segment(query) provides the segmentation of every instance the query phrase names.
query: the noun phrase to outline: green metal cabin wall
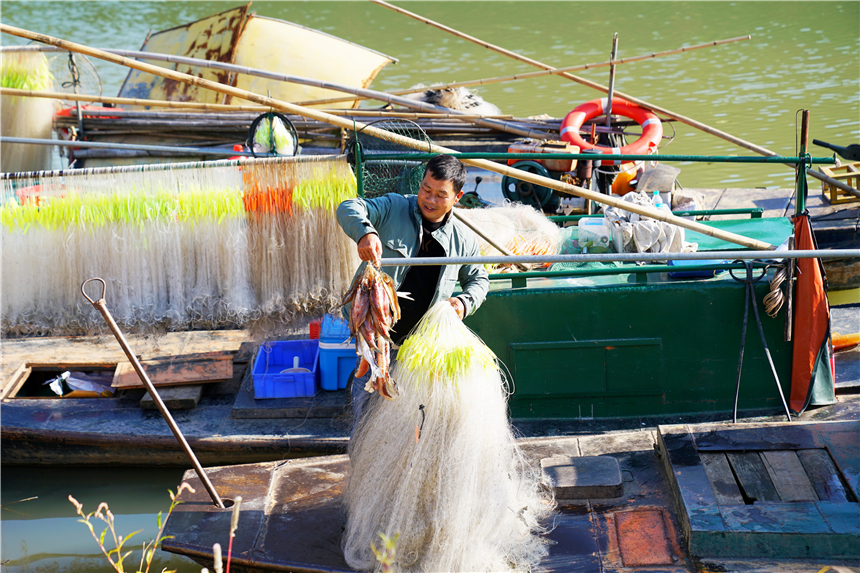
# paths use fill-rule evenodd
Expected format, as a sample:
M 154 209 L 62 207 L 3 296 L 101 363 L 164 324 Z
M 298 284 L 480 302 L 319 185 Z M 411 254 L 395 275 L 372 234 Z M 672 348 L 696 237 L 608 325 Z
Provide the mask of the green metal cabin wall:
M 530 280 L 528 288 L 514 289 L 494 285 L 482 307 L 465 321 L 509 368 L 514 388 L 509 404 L 512 417 L 602 418 L 731 411 L 733 404 L 744 306 L 745 286 L 727 276 L 703 280 L 669 280 L 665 275 L 621 276 L 569 281 L 556 279 Z M 783 410 L 750 307 L 739 409 L 773 408 L 775 412 Z M 764 330 L 785 395 L 789 393 L 792 343 L 783 341 L 784 308 L 774 320 L 765 314 L 761 300 L 769 290 L 766 279 L 754 285 Z

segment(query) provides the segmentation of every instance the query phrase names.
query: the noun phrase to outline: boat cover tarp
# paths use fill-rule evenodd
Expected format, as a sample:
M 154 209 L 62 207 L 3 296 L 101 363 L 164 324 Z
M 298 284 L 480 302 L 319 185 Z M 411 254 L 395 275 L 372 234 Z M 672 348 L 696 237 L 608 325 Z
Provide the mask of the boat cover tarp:
M 790 397 L 790 409 L 799 415 L 810 405 L 825 405 L 835 403 L 835 390 L 830 332 L 830 309 L 826 295 L 824 270 L 820 259 L 797 259 L 798 274 L 795 290 L 796 301 L 794 320 L 792 374 Z M 795 216 L 795 240 L 797 250 L 811 250 L 817 248 L 807 214 Z

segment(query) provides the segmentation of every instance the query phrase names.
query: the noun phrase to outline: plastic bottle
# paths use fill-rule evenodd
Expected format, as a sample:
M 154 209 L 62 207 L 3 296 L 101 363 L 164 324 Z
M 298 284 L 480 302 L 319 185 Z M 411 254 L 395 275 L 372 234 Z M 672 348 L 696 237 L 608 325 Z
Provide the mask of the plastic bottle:
M 653 196 L 652 201 L 654 205 L 657 209 L 661 209 L 663 205 L 662 198 L 659 191 L 655 189 L 653 193 Z

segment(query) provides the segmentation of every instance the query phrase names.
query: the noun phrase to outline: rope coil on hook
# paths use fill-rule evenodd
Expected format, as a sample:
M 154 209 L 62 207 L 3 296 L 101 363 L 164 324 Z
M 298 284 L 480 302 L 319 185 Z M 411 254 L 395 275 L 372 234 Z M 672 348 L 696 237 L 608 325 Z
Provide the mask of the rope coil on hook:
M 781 286 L 788 278 L 788 272 L 786 263 L 769 265 L 765 269 L 765 273 L 769 267 L 773 267 L 777 269 L 769 282 L 770 291 L 763 299 L 767 315 L 772 318 L 776 318 L 777 314 L 784 304 L 786 297 L 785 293 L 782 291 Z M 786 288 L 790 288 L 789 284 Z

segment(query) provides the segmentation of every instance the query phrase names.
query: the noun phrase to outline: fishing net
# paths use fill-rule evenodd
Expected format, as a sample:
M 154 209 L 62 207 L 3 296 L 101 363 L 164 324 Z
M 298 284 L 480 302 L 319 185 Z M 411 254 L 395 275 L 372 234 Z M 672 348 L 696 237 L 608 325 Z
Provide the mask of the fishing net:
M 344 156 L 315 158 L 284 158 L 210 164 L 162 166 L 158 169 L 79 170 L 26 180 L 4 180 L 0 221 L 3 245 L 0 309 L 3 335 L 55 335 L 88 334 L 104 330 L 102 318 L 79 294 L 82 281 L 98 275 L 106 280 L 108 304 L 116 321 L 126 329 L 147 333 L 162 330 L 211 329 L 256 327 L 271 332 L 302 315 L 332 310 L 358 262 L 353 243 L 337 226 L 334 209 L 339 202 L 355 195 L 355 182 Z
M 52 123 L 56 105 L 52 99 L 2 95 L 0 99 L 0 133 L 4 137 L 13 137 L 51 140 Z M 39 91 L 50 91 L 54 84 L 54 78 L 49 68 L 47 59 L 42 52 L 2 52 L 0 56 L 0 87 Z M 52 157 L 52 147 L 47 145 L 38 145 L 4 142 L 0 148 L 0 163 L 4 172 L 39 170 L 50 168 Z
M 371 198 L 381 196 L 388 193 L 411 194 L 416 193 L 424 174 L 425 161 L 392 159 L 374 159 L 374 155 L 387 154 L 413 154 L 419 151 L 399 144 L 358 132 L 357 141 L 361 144 L 363 187 L 364 197 Z M 412 121 L 400 119 L 386 119 L 370 123 L 374 127 L 430 144 L 431 140 L 420 126 Z M 356 139 L 355 133 L 348 142 L 349 155 L 354 165 L 354 146 Z M 429 145 L 426 151 L 431 151 Z
M 466 212 L 468 219 L 494 240 L 516 255 L 551 255 L 559 253 L 562 242 L 561 229 L 540 211 L 528 205 L 506 202 L 505 206 L 470 210 Z M 500 256 L 499 251 L 479 236 L 482 256 Z M 505 264 L 506 265 L 486 265 L 489 272 L 516 272 L 517 266 Z M 541 264 L 526 265 L 531 268 L 546 266 Z
M 347 522 L 343 539 L 344 554 L 348 565 L 360 570 L 374 570 L 377 565 L 371 546 L 379 546 L 380 532 L 390 537 L 400 533 L 396 548 L 396 571 L 505 571 L 534 569 L 546 553 L 541 524 L 554 507 L 549 490 L 543 487 L 540 471 L 525 461 L 517 445 L 507 417 L 507 394 L 497 358 L 458 318 L 449 303 L 443 301 L 432 307 L 400 348 L 392 376 L 398 384 L 399 396 L 390 402 L 373 395 L 349 445 L 351 472 L 346 498 Z

